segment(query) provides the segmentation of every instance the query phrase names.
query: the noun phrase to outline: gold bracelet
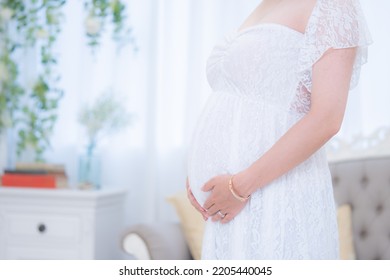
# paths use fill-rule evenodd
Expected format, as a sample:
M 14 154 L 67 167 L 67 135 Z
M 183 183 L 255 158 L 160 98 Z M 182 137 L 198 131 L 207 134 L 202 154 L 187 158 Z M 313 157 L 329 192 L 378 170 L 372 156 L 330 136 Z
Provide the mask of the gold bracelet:
M 250 194 L 248 197 L 243 197 L 239 195 L 234 191 L 233 186 L 233 182 L 232 182 L 234 175 L 232 176 L 231 177 L 229 181 L 229 189 L 233 196 L 240 201 L 243 202 L 247 201 L 250 198 Z

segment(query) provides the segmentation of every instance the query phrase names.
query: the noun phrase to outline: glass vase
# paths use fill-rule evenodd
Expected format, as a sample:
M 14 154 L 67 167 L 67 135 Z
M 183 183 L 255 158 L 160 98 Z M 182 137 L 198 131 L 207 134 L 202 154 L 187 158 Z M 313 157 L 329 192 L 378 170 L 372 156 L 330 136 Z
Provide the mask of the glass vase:
M 87 148 L 85 152 L 79 157 L 79 171 L 78 169 L 79 177 L 79 187 L 83 189 L 101 189 L 101 169 L 100 156 L 95 152 L 94 145 L 90 144 Z
M 0 134 L 0 167 L 2 172 L 5 169 L 12 169 L 15 167 L 16 159 L 16 142 L 15 129 L 11 128 L 5 128 Z
M 0 175 L 2 174 L 4 170 L 7 166 L 7 151 L 6 138 L 4 134 L 0 132 Z

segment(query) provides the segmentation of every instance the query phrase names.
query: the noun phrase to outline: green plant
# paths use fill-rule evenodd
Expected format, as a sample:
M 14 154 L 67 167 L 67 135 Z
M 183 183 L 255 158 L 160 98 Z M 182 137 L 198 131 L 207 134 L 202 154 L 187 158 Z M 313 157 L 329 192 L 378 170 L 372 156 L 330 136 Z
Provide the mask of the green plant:
M 63 10 L 66 0 L 0 0 L 0 133 L 7 127 L 13 127 L 17 132 L 17 152 L 19 157 L 24 150 L 33 149 L 37 161 L 42 161 L 44 151 L 50 147 L 50 137 L 57 119 L 57 110 L 64 91 L 58 86 L 61 77 L 57 70 L 57 55 L 55 51 L 55 44 L 59 35 L 64 17 Z M 120 0 L 80 0 L 88 13 L 85 26 L 87 35 L 90 39 L 89 45 L 95 47 L 99 44 L 98 40 L 103 31 L 103 26 L 111 15 L 114 26 L 114 39 L 120 40 L 124 29 L 125 11 L 125 4 Z M 37 73 L 35 80 L 31 85 L 24 83 L 22 68 L 23 60 L 23 55 L 26 50 L 38 51 L 39 62 L 36 67 Z
M 1 114 L 0 131 L 9 125 L 18 131 L 17 151 L 18 155 L 29 148 L 34 149 L 37 161 L 43 160 L 43 152 L 50 145 L 49 138 L 57 118 L 56 111 L 63 93 L 57 85 L 60 77 L 55 68 L 57 61 L 53 48 L 54 44 L 61 29 L 60 22 L 63 17 L 61 9 L 65 2 L 64 0 L 42 0 L 20 1 L 8 0 L 1 2 L 0 23 L 0 36 L 3 42 L 0 49 L 0 59 L 4 73 L 0 88 L 0 110 Z M 36 78 L 32 85 L 21 84 L 20 67 L 23 51 L 29 50 L 39 50 L 39 64 Z
M 127 113 L 122 101 L 115 99 L 116 98 L 109 90 L 98 97 L 91 106 L 84 106 L 80 111 L 78 118 L 79 122 L 85 129 L 88 139 L 88 145 L 87 150 L 91 153 L 101 139 L 108 135 L 118 131 L 129 125 L 131 119 L 131 115 Z
M 89 45 L 93 47 L 97 46 L 99 44 L 99 40 L 106 26 L 108 21 L 111 21 L 113 28 L 113 39 L 117 41 L 123 41 L 126 37 L 126 40 L 131 42 L 135 50 L 137 49 L 135 43 L 134 37 L 132 35 L 132 28 L 125 28 L 125 20 L 127 19 L 125 11 L 126 11 L 126 6 L 123 1 L 117 0 L 94 0 L 90 1 L 84 1 L 84 6 L 88 14 L 85 23 L 86 33 L 89 39 Z

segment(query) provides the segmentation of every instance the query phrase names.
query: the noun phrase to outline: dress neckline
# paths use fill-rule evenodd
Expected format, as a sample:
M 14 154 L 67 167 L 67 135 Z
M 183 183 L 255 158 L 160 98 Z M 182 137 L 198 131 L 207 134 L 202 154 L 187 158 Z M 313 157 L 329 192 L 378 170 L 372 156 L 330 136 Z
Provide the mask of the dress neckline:
M 278 28 L 283 29 L 287 31 L 291 34 L 298 36 L 299 38 L 303 38 L 305 35 L 305 33 L 300 32 L 288 26 L 282 24 L 270 22 L 262 22 L 255 25 L 247 27 L 241 30 L 235 29 L 231 32 L 229 37 L 232 36 L 232 38 L 236 38 L 246 33 L 264 28 L 268 27 L 273 28 Z
M 278 23 L 270 22 L 261 22 L 254 25 L 241 29 L 242 30 L 236 29 L 234 32 L 237 36 L 253 30 L 258 29 L 264 27 L 270 26 L 272 27 L 276 27 L 288 30 L 291 32 L 296 34 L 300 36 L 304 36 L 305 34 L 290 27 L 289 26 Z
M 321 4 L 322 0 L 316 0 L 310 15 L 307 22 L 304 32 L 301 32 L 289 26 L 280 23 L 272 22 L 260 22 L 251 26 L 239 30 L 239 28 L 235 29 L 232 33 L 236 36 L 238 36 L 247 32 L 267 26 L 272 26 L 280 28 L 287 30 L 291 33 L 293 34 L 294 33 L 302 37 L 306 36 L 306 32 L 311 23 L 313 19 L 314 14 Z

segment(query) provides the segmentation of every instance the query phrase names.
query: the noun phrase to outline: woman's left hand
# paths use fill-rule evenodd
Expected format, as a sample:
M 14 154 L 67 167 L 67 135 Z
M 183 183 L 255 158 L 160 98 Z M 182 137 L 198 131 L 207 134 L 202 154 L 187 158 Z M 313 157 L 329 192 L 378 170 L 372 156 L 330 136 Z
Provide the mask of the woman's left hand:
M 219 221 L 222 223 L 228 223 L 243 209 L 247 202 L 248 201 L 242 202 L 233 196 L 229 189 L 229 181 L 232 175 L 227 174 L 214 177 L 207 182 L 205 184 L 201 189 L 206 192 L 211 191 L 210 195 L 206 201 L 203 206 L 207 211 L 208 215 L 212 216 L 212 221 Z

